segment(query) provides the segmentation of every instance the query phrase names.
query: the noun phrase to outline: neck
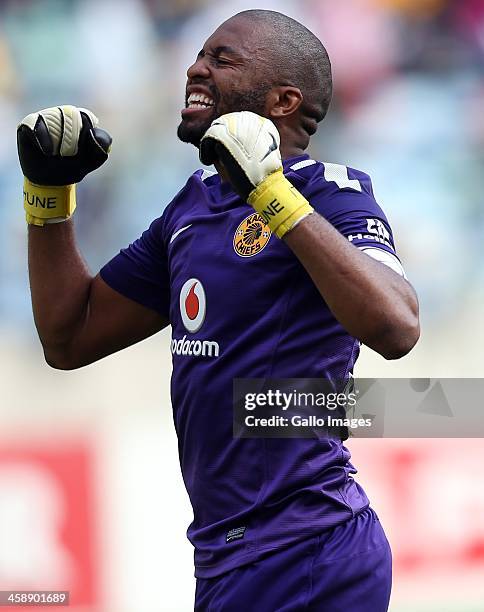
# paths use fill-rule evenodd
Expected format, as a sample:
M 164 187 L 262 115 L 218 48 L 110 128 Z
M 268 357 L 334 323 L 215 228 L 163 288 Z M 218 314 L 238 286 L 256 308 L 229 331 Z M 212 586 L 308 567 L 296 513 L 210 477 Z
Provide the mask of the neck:
M 281 143 L 280 149 L 281 153 L 281 156 L 283 160 L 294 157 L 303 155 L 306 151 L 302 147 L 292 144 Z

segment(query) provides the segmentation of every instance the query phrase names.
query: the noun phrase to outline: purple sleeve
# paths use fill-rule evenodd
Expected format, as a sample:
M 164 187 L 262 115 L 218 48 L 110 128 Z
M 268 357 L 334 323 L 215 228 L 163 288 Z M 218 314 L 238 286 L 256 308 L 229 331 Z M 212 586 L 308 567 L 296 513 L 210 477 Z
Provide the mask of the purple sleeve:
M 326 164 L 326 171 L 324 177 L 320 173 L 316 180 L 311 181 L 308 191 L 309 200 L 314 208 L 323 216 L 353 244 L 360 248 L 378 248 L 395 255 L 395 247 L 392 230 L 386 216 L 376 201 L 374 196 L 370 178 L 364 173 L 348 168 L 334 164 Z M 328 176 L 336 178 L 328 181 Z
M 154 221 L 141 237 L 124 249 L 102 268 L 100 272 L 101 278 L 112 288 L 123 295 L 145 306 L 154 310 L 163 316 L 169 319 L 170 287 L 166 252 L 162 234 L 163 218 L 161 217 Z
M 367 196 L 360 194 L 360 198 L 354 198 L 353 209 L 346 209 L 344 213 L 333 216 L 328 219 L 351 243 L 360 248 L 379 248 L 396 255 L 393 234 L 391 228 L 385 215 L 374 200 Z M 346 196 L 346 203 L 348 200 L 348 196 Z

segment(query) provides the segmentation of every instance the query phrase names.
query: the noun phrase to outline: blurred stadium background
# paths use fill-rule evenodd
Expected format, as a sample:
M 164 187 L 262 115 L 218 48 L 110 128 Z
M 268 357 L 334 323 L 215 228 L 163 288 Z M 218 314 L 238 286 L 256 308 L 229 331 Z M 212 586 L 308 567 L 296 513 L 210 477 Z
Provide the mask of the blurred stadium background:
M 372 176 L 376 194 L 393 226 L 400 256 L 420 296 L 423 333 L 418 347 L 402 361 L 387 362 L 365 349 L 355 374 L 370 377 L 482 377 L 484 262 L 482 239 L 484 232 L 484 2 L 480 0 L 282 0 L 267 2 L 188 0 L 3 0 L 0 4 L 0 326 L 0 589 L 70 589 L 72 609 L 78 612 L 190 611 L 194 588 L 191 548 L 184 535 L 192 516 L 179 471 L 168 393 L 170 362 L 167 332 L 79 372 L 58 373 L 45 366 L 32 322 L 26 264 L 26 234 L 21 206 L 21 178 L 15 150 L 15 125 L 27 112 L 67 102 L 93 109 L 115 138 L 110 162 L 80 186 L 76 221 L 80 245 L 93 272 L 141 232 L 160 212 L 198 164 L 195 150 L 176 141 L 175 132 L 184 98 L 185 71 L 205 39 L 223 19 L 240 10 L 253 7 L 279 9 L 308 25 L 326 44 L 334 65 L 335 93 L 331 111 L 311 145 L 312 157 L 361 168 Z M 394 550 L 395 580 L 391 612 L 467 612 L 484 610 L 484 447 L 481 440 L 400 440 L 355 440 L 348 442 L 361 479 L 386 527 Z

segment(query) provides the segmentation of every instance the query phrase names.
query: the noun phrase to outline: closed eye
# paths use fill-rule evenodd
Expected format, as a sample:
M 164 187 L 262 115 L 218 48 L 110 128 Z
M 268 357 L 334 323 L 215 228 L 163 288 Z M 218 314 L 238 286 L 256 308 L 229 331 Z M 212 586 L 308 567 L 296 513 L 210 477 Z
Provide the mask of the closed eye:
M 236 65 L 241 63 L 242 58 L 239 53 L 232 48 L 227 46 L 217 46 L 216 48 L 205 51 L 205 55 L 209 56 L 216 65 L 227 66 L 232 65 Z
M 206 53 L 206 55 L 210 57 L 213 63 L 217 64 L 218 65 L 229 65 L 233 63 L 230 59 L 223 57 L 218 56 L 220 55 Z

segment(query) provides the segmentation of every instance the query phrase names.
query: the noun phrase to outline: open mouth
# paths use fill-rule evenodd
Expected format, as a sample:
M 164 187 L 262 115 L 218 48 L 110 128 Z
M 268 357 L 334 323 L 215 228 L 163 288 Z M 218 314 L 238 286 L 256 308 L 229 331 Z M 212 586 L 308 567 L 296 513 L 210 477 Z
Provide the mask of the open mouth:
M 205 111 L 214 107 L 214 100 L 208 96 L 204 94 L 200 93 L 191 93 L 188 97 L 186 104 L 186 106 L 182 111 L 182 116 L 188 115 L 196 112 Z
M 214 101 L 209 97 L 203 94 L 199 93 L 193 93 L 189 95 L 187 102 L 187 109 L 204 108 L 214 107 Z

